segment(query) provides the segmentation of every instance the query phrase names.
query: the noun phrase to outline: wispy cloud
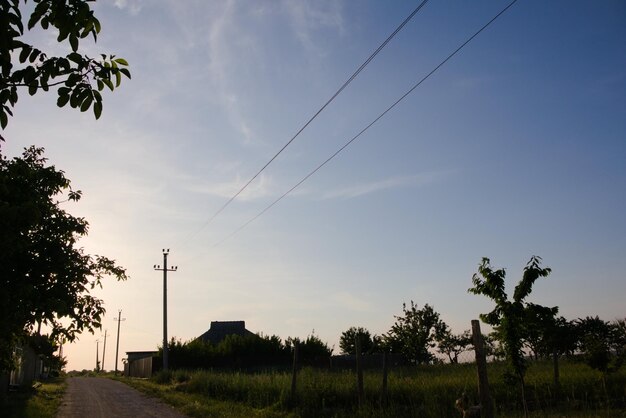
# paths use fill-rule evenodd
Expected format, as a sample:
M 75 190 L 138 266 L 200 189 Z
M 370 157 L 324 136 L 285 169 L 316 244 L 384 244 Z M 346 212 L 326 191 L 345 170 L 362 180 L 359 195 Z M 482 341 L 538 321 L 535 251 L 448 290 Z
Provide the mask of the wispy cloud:
M 323 49 L 317 45 L 313 38 L 314 32 L 322 30 L 334 29 L 340 33 L 344 31 L 344 21 L 341 12 L 341 2 L 336 0 L 332 0 L 324 2 L 313 2 L 306 0 L 284 0 L 283 5 L 290 19 L 292 29 L 300 43 L 310 52 L 315 52 L 316 56 L 323 54 Z
M 215 12 L 208 31 L 207 43 L 208 51 L 208 71 L 213 85 L 227 114 L 230 123 L 243 137 L 244 143 L 249 144 L 254 142 L 255 134 L 243 112 L 240 105 L 240 99 L 237 89 L 231 86 L 231 79 L 232 67 L 236 67 L 236 60 L 233 54 L 238 45 L 253 42 L 250 38 L 245 36 L 245 30 L 239 23 L 237 19 L 236 4 L 233 0 L 224 2 L 222 9 Z
M 206 194 L 223 198 L 230 198 L 245 184 L 245 180 L 238 175 L 234 180 L 221 182 L 198 184 L 185 184 L 185 189 L 193 193 Z M 248 201 L 266 197 L 275 194 L 274 185 L 271 177 L 263 173 L 238 196 L 238 200 Z
M 435 171 L 433 172 L 423 173 L 415 175 L 409 176 L 394 177 L 383 180 L 356 185 L 349 187 L 328 191 L 321 196 L 321 200 L 332 199 L 347 199 L 361 196 L 386 190 L 411 187 L 422 187 L 433 183 L 438 180 L 448 172 Z
M 142 7 L 142 0 L 115 0 L 114 5 L 118 8 L 122 10 L 126 10 L 132 15 L 137 15 L 141 11 Z

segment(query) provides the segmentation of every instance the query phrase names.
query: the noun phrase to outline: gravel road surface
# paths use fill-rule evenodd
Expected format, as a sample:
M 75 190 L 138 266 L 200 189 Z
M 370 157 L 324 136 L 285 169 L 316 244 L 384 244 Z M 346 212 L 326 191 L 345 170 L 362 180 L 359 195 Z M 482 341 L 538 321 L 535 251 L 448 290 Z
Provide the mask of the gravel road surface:
M 100 417 L 141 418 L 148 417 L 171 418 L 186 418 L 169 406 L 153 398 L 150 398 L 136 390 L 120 382 L 104 378 L 84 377 L 67 378 L 68 386 L 58 414 L 58 418 L 90 418 Z

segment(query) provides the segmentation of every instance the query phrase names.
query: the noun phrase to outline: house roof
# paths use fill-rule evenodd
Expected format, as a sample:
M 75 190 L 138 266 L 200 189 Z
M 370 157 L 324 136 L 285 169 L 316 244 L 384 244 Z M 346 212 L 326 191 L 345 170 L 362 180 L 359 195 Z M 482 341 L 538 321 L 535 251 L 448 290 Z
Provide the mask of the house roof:
M 209 330 L 208 330 L 197 338 L 200 339 L 204 342 L 210 342 L 215 345 L 225 339 L 227 335 L 236 335 L 243 336 L 256 335 L 245 328 L 245 321 L 212 321 Z

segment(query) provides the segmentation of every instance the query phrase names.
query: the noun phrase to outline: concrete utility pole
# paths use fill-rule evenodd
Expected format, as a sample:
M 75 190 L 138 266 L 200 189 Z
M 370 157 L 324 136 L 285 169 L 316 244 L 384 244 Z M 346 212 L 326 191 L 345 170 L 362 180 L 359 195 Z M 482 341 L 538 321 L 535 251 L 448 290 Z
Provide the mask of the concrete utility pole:
M 103 348 L 102 361 L 102 365 L 101 369 L 104 371 L 106 370 L 104 369 L 105 359 L 106 344 L 107 336 L 107 331 L 105 328 L 104 341 Z
M 173 271 L 171 272 L 177 271 L 177 266 L 173 266 L 172 268 L 168 269 L 167 264 L 167 257 L 169 253 L 169 249 L 163 249 L 163 268 L 159 265 L 154 265 L 154 269 L 159 271 L 163 271 L 163 370 L 168 370 L 168 353 L 167 330 L 167 271 Z
M 114 320 L 118 321 L 117 334 L 116 350 L 115 363 L 115 374 L 117 377 L 118 365 L 118 361 L 119 343 L 120 325 L 121 321 L 123 321 L 127 318 L 122 318 L 121 316 L 122 312 L 121 308 L 119 311 L 118 309 L 118 318 L 114 318 Z
M 97 345 L 96 352 L 96 369 L 95 367 L 96 373 L 100 371 L 99 352 L 99 345 L 100 339 L 96 340 Z

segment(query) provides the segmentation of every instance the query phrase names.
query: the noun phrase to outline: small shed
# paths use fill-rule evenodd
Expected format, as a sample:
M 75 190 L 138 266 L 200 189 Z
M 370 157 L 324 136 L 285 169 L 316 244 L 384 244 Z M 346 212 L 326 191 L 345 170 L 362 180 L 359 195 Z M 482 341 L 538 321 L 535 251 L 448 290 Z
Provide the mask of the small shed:
M 255 336 L 255 334 L 245 328 L 245 321 L 211 321 L 210 329 L 197 338 L 205 342 L 210 342 L 215 345 L 219 344 L 223 340 L 229 335 L 250 336 Z
M 127 357 L 127 361 L 124 366 L 124 375 L 128 377 L 150 378 L 157 364 L 152 360 L 159 355 L 157 351 L 135 351 L 133 352 L 126 352 Z

